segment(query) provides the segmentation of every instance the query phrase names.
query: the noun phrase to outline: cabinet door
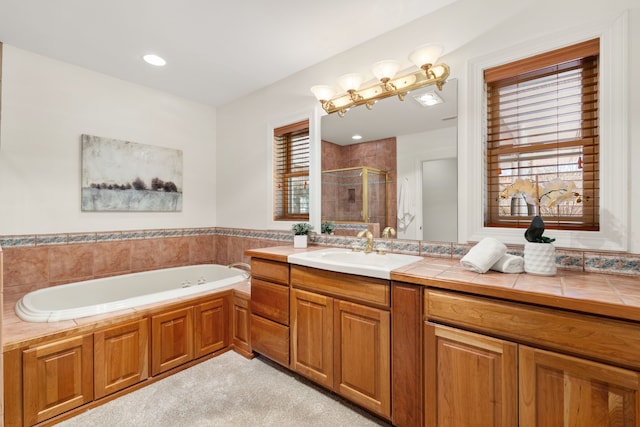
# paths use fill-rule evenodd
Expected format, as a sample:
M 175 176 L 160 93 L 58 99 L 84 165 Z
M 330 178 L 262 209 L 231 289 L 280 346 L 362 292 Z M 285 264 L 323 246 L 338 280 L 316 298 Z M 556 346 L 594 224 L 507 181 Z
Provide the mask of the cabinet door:
M 293 289 L 291 293 L 291 301 L 292 369 L 313 380 L 329 388 L 333 387 L 333 298 L 309 292 Z
M 97 399 L 146 379 L 148 375 L 148 322 L 146 318 L 141 320 L 119 325 L 94 333 L 94 363 L 95 371 L 94 378 L 95 398 Z
M 509 427 L 517 425 L 517 344 L 481 335 L 425 322 L 424 327 L 424 355 L 425 425 L 431 427 L 456 427 L 460 426 L 491 427 Z
M 63 339 L 54 343 L 41 345 L 23 352 L 23 379 L 24 383 L 23 398 L 24 405 L 23 410 L 25 425 L 32 425 L 79 406 L 93 400 L 93 334 Z
M 152 316 L 152 374 L 155 375 L 185 363 L 193 359 L 194 352 L 193 331 L 193 316 L 191 307 L 188 307 Z
M 232 341 L 235 350 L 246 357 L 251 357 L 250 326 L 250 318 L 249 301 L 248 297 L 241 294 L 234 294 L 233 300 L 232 321 Z
M 389 418 L 391 414 L 391 375 L 390 352 L 390 312 L 340 300 L 335 300 L 334 307 L 334 358 L 335 362 L 334 381 L 334 390 L 343 396 L 360 405 L 380 415 Z
M 198 358 L 207 354 L 223 349 L 229 345 L 228 310 L 227 297 L 222 297 L 199 304 L 194 307 L 195 326 L 194 335 L 194 357 Z
M 520 427 L 603 426 L 639 426 L 640 398 L 638 393 L 640 386 L 640 376 L 638 372 L 618 368 L 577 358 L 523 346 L 520 346 L 519 354 L 520 372 Z

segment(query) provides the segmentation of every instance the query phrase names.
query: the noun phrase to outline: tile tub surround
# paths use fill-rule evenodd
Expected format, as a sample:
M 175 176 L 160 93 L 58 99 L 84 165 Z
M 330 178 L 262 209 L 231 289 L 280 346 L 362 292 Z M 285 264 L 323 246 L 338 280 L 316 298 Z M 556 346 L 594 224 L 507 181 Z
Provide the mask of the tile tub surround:
M 227 264 L 239 261 L 248 262 L 249 258 L 244 255 L 245 250 L 292 243 L 292 234 L 288 231 L 273 231 L 215 227 L 212 228 L 120 231 L 88 233 L 69 233 L 38 235 L 0 236 L 0 245 L 4 250 L 4 294 L 6 303 L 12 303 L 25 293 L 38 288 L 83 280 L 162 268 L 203 263 Z M 559 269 L 640 276 L 640 255 L 633 254 L 574 250 L 558 248 L 556 252 L 556 261 Z M 393 239 L 380 241 L 389 251 L 440 258 L 460 259 L 474 245 L 445 242 L 433 242 Z M 313 234 L 311 245 L 347 247 L 362 243 L 362 239 L 351 236 Z M 508 252 L 522 256 L 522 246 L 510 246 Z

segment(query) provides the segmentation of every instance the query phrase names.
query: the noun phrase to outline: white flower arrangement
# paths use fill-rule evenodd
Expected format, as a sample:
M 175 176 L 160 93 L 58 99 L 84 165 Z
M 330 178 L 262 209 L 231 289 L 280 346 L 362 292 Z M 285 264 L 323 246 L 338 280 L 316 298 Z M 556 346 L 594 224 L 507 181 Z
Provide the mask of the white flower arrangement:
M 535 206 L 537 215 L 533 219 L 531 224 L 525 233 L 526 240 L 530 242 L 550 243 L 556 240 L 543 236 L 544 226 L 540 213 L 540 206 L 551 208 L 563 202 L 572 200 L 578 203 L 582 203 L 582 196 L 576 190 L 575 182 L 568 182 L 558 178 L 539 184 L 537 176 L 535 181 L 526 179 L 519 178 L 505 188 L 500 194 L 500 198 L 508 198 L 518 195 L 524 197 L 527 203 Z

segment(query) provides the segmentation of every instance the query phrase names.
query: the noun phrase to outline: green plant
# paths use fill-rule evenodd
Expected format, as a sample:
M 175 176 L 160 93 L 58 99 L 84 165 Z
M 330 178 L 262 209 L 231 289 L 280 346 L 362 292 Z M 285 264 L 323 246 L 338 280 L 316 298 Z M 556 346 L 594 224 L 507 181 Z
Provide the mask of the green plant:
M 321 233 L 326 234 L 332 234 L 336 227 L 336 225 L 334 222 L 330 221 L 326 221 L 321 223 Z
M 294 235 L 310 235 L 313 228 L 309 223 L 294 223 L 292 227 L 292 231 Z

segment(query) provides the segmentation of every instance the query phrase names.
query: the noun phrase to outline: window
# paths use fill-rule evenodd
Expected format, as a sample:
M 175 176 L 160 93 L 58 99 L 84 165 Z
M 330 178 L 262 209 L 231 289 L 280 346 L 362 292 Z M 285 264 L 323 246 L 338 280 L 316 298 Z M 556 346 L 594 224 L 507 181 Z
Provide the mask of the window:
M 486 161 L 487 203 L 485 227 L 527 227 L 535 213 L 521 197 L 500 199 L 500 192 L 519 177 L 543 183 L 557 178 L 573 182 L 581 195 L 579 204 L 576 200 L 540 210 L 547 228 L 594 231 L 599 230 L 599 126 L 598 114 L 599 39 L 589 41 L 485 70 L 484 77 L 487 105 L 486 140 Z
M 300 122 L 274 129 L 274 220 L 309 220 L 309 164 L 310 160 L 309 129 L 309 121 Z

